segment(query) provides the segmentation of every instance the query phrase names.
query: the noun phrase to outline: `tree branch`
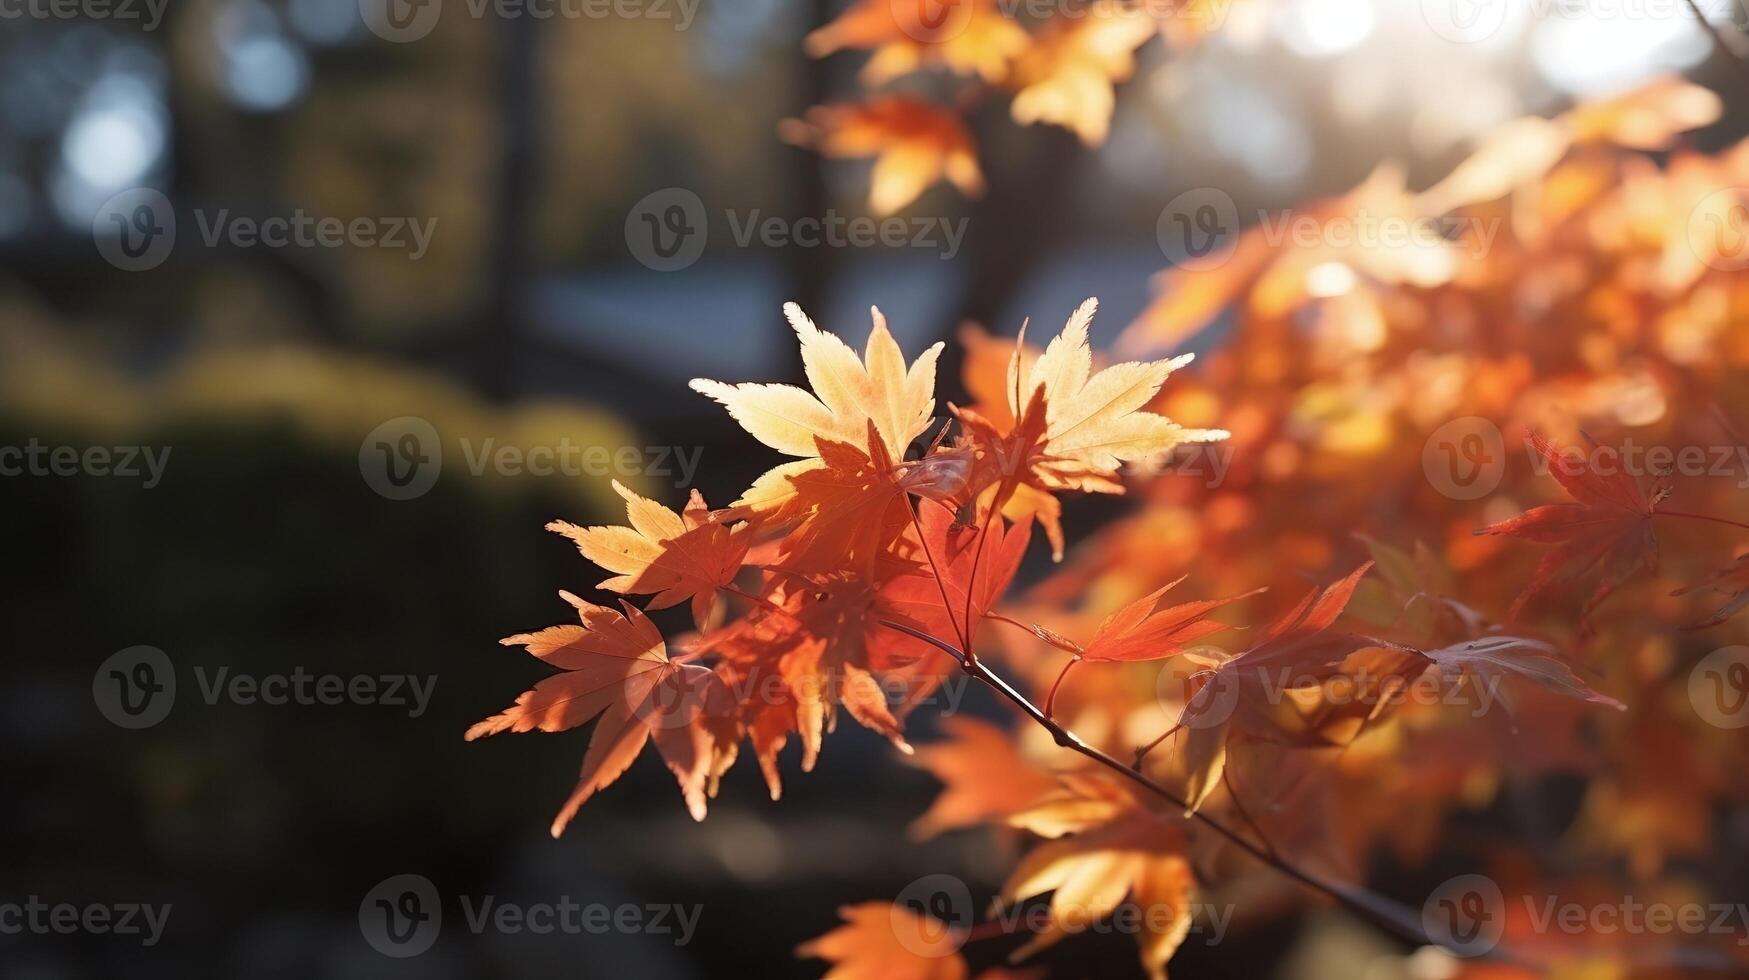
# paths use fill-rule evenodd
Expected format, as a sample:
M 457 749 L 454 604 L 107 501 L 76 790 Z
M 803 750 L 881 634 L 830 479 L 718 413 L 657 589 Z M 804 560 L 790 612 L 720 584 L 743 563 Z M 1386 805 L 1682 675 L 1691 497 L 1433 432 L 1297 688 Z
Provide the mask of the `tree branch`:
M 1749 81 L 1749 61 L 1745 61 L 1745 56 L 1727 37 L 1717 26 L 1707 19 L 1696 0 L 1685 0 L 1686 5 L 1703 30 L 1709 35 L 1715 45 L 1726 57 L 1742 77 Z
M 1422 927 L 1418 913 L 1364 888 L 1328 881 L 1256 845 L 1216 817 L 1199 810 L 1188 815 L 1246 853 L 1306 887 L 1336 901 L 1340 905 L 1377 926 L 1419 945 L 1443 946 Z M 990 670 L 986 663 L 925 632 L 894 621 L 880 619 L 880 624 L 932 645 L 954 657 L 964 671 L 999 694 L 1048 731 L 1058 745 L 1075 752 L 1124 777 L 1182 812 L 1189 810 L 1186 801 L 1176 793 L 1086 742 L 1050 717 L 1001 676 Z M 1501 954 L 1491 958 L 1510 959 Z

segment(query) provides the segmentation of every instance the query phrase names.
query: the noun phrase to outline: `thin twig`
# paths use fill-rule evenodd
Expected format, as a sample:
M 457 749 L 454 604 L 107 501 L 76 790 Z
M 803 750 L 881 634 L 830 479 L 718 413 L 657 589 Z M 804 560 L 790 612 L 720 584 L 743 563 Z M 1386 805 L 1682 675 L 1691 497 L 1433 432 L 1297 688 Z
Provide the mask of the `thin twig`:
M 1677 517 L 1711 522 L 1745 529 L 1749 529 L 1749 523 L 1703 514 L 1687 512 L 1664 510 L 1654 510 L 1651 515 L 1657 517 Z
M 1437 939 L 1429 935 L 1420 922 L 1420 916 L 1407 908 L 1364 889 L 1327 881 L 1260 847 L 1218 819 L 1202 811 L 1189 812 L 1188 803 L 1176 793 L 1083 740 L 1073 732 L 1060 725 L 982 661 L 925 632 L 891 620 L 879 620 L 880 624 L 931 644 L 954 657 L 966 672 L 999 694 L 1048 731 L 1058 745 L 1082 755 L 1133 782 L 1205 826 L 1246 853 L 1301 884 L 1332 899 L 1369 922 L 1421 945 L 1442 945 Z
M 1745 57 L 1720 29 L 1707 18 L 1696 0 L 1685 0 L 1686 5 L 1703 30 L 1708 34 L 1716 47 L 1723 53 L 1733 66 L 1745 79 L 1749 79 L 1749 61 L 1745 61 Z
M 1221 777 L 1223 785 L 1227 788 L 1230 800 L 1235 810 L 1249 827 L 1262 845 L 1271 855 L 1279 858 L 1279 853 L 1259 824 L 1250 814 L 1243 802 L 1238 789 L 1231 777 L 1233 767 L 1224 765 Z

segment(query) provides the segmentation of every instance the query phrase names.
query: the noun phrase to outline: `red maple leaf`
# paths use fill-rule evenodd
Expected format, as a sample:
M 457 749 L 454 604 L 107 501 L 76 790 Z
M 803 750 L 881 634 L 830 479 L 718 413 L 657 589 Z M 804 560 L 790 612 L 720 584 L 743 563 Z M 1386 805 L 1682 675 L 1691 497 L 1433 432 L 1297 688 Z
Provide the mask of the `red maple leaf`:
M 1559 451 L 1539 433 L 1532 433 L 1527 441 L 1549 465 L 1550 471 L 1575 502 L 1540 506 L 1518 516 L 1475 530 L 1476 534 L 1506 535 L 1553 546 L 1511 607 L 1508 618 L 1516 620 L 1530 597 L 1551 587 L 1571 583 L 1596 571 L 1600 583 L 1581 613 L 1582 623 L 1609 595 L 1641 569 L 1656 566 L 1658 542 L 1651 522 L 1656 507 L 1670 492 L 1661 480 L 1649 497 L 1621 461 L 1619 454 L 1598 451 L 1594 442 L 1589 455 Z

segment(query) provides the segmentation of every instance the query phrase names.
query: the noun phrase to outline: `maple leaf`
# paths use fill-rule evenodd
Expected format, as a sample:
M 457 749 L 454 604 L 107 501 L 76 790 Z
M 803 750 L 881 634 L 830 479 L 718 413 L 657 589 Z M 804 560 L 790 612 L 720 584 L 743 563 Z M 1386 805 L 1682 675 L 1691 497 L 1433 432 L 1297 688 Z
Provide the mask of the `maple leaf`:
M 1376 168 L 1362 183 L 1341 195 L 1299 208 L 1296 219 L 1328 233 L 1282 237 L 1261 222 L 1239 233 L 1236 241 L 1208 255 L 1220 261 L 1209 268 L 1200 263 L 1167 269 L 1155 277 L 1156 298 L 1119 338 L 1118 349 L 1135 353 L 1177 346 L 1206 326 L 1218 313 L 1243 294 L 1245 310 L 1266 318 L 1287 315 L 1316 299 L 1306 287 L 1312 270 L 1322 267 L 1341 270 L 1357 282 L 1342 298 L 1364 302 L 1373 285 L 1431 288 L 1449 283 L 1460 267 L 1464 243 L 1439 236 L 1353 236 L 1341 230 L 1358 215 L 1414 226 L 1431 220 L 1419 198 L 1407 190 L 1405 170 L 1389 162 Z
M 840 907 L 838 911 L 845 924 L 796 948 L 796 956 L 828 960 L 832 965 L 823 980 L 966 980 L 970 968 L 958 950 L 967 938 L 966 930 L 896 904 L 878 901 Z M 1016 971 L 994 968 L 980 972 L 975 980 L 1042 980 L 1043 971 Z
M 706 793 L 713 796 L 718 781 L 738 757 L 740 741 L 745 738 L 751 746 L 773 802 L 782 797 L 782 780 L 777 757 L 796 728 L 796 699 L 782 679 L 782 675 L 765 661 L 760 644 L 729 636 L 713 648 L 724 656 L 712 669 L 725 691 L 752 694 L 749 698 L 734 701 L 725 711 L 707 713 L 703 720 L 713 742 L 713 759 Z M 766 678 L 776 678 L 775 683 L 767 683 Z
M 907 569 L 886 580 L 880 587 L 879 606 L 885 614 L 932 636 L 960 638 L 967 643 L 1014 579 L 1031 538 L 1031 520 L 1023 519 L 1011 525 L 995 517 L 984 529 L 959 523 L 945 505 L 920 506 L 917 520 L 922 532 L 922 539 L 907 538 L 921 564 L 914 558 Z M 912 640 L 901 647 L 920 654 L 927 652 Z
M 1191 355 L 1160 361 L 1119 363 L 1093 374 L 1089 327 L 1098 303 L 1090 298 L 1074 312 L 1062 331 L 1030 365 L 1023 363 L 1024 337 L 1018 338 L 1008 374 L 1009 414 L 1015 421 L 1005 426 L 969 408 L 954 409 L 981 451 L 982 477 L 973 477 L 974 487 L 995 486 L 991 506 L 1001 509 L 1016 500 L 1022 513 L 1036 513 L 1052 544 L 1054 558 L 1061 560 L 1064 544 L 1052 490 L 1123 493 L 1117 474 L 1123 463 L 1161 455 L 1186 442 L 1216 441 L 1228 437 L 1226 431 L 1187 429 L 1158 414 L 1143 410 L 1173 371 L 1192 360 Z
M 582 625 L 562 625 L 503 639 L 503 645 L 521 645 L 534 656 L 564 671 L 538 683 L 505 711 L 471 726 L 464 737 L 469 741 L 502 732 L 565 731 L 597 718 L 576 787 L 552 823 L 551 834 L 559 837 L 579 808 L 596 792 L 617 780 L 637 757 L 646 742 L 653 738 L 663 759 L 677 779 L 691 815 L 698 821 L 705 817 L 705 783 L 711 758 L 708 737 L 698 721 L 706 699 L 714 696 L 712 672 L 704 667 L 670 661 L 662 634 L 640 609 L 622 601 L 624 613 L 560 592 L 578 611 Z
M 835 965 L 825 974 L 825 980 L 966 980 L 970 968 L 958 951 L 965 938 L 964 930 L 887 902 L 869 902 L 838 909 L 846 924 L 797 947 L 797 957 L 825 959 Z
M 933 775 L 945 785 L 928 810 L 911 825 L 910 832 L 915 838 L 929 838 L 947 830 L 972 826 L 1022 810 L 1059 786 L 1056 779 L 1023 757 L 1009 733 L 991 723 L 960 714 L 941 720 L 949 739 L 917 748 L 911 763 Z
M 889 215 L 913 202 L 925 189 L 945 178 L 970 198 L 982 195 L 985 186 L 973 138 L 957 115 L 911 97 L 888 95 L 860 104 L 836 104 L 810 107 L 801 119 L 786 119 L 779 124 L 779 137 L 792 144 L 813 147 L 829 158 L 875 158 L 871 179 L 869 207 L 875 215 Z M 888 0 L 874 0 L 884 6 Z
M 972 322 L 960 326 L 957 337 L 963 349 L 962 385 L 972 396 L 971 408 L 986 422 L 996 429 L 1006 431 L 1013 427 L 1014 417 L 1010 404 L 1013 387 L 1009 372 L 1018 351 L 1022 371 L 1029 371 L 1042 351 L 1034 345 L 991 334 Z
M 1007 74 L 1011 60 L 1029 45 L 1026 30 L 1000 13 L 994 0 L 949 0 L 945 3 L 900 3 L 893 0 L 859 0 L 831 22 L 809 33 L 802 44 L 811 57 L 822 57 L 847 48 L 875 49 L 875 54 L 861 71 L 861 80 L 872 88 L 924 67 L 940 66 L 962 75 L 978 75 L 988 82 L 998 82 Z
M 1259 735 L 1273 730 L 1270 681 L 1280 686 L 1283 675 L 1292 680 L 1320 679 L 1354 652 L 1381 643 L 1369 637 L 1324 632 L 1339 616 L 1373 562 L 1368 561 L 1344 578 L 1324 588 L 1315 589 L 1269 627 L 1256 645 L 1192 677 L 1194 688 L 1173 731 L 1184 731 L 1183 762 L 1187 778 L 1187 812 L 1194 813 L 1213 790 L 1225 767 L 1227 735 L 1234 724 Z
M 1152 980 L 1165 980 L 1165 965 L 1191 929 L 1191 901 L 1196 885 L 1181 828 L 1161 822 L 1127 794 L 1096 779 L 1069 777 L 1061 793 L 1011 817 L 1009 823 L 1051 839 L 1028 852 L 1003 885 L 1001 901 L 1014 904 L 1050 892 L 1049 924 L 1009 958 L 1015 962 L 1107 918 L 1128 898 L 1147 913 L 1149 927 L 1137 932 L 1142 965 Z M 1166 922 L 1156 920 L 1164 912 Z
M 1692 630 L 1708 628 L 1725 622 L 1749 604 L 1749 553 L 1737 558 L 1733 563 L 1718 570 L 1700 581 L 1673 591 L 1671 596 L 1681 596 L 1701 590 L 1705 590 L 1728 596 L 1728 600 L 1708 618 L 1684 628 Z
M 902 753 L 912 752 L 887 696 L 888 687 L 903 686 L 909 694 L 931 689 L 931 680 L 886 672 L 877 678 L 873 664 L 890 665 L 904 660 L 885 651 L 893 641 L 893 632 L 880 626 L 875 607 L 878 595 L 869 583 L 846 572 L 770 576 L 759 598 L 763 605 L 742 619 L 701 640 L 700 646 L 723 654 L 726 687 L 752 694 L 742 705 L 740 724 L 727 738 L 751 737 L 774 800 L 782 791 L 774 759 L 792 731 L 798 734 L 803 749 L 802 770 L 811 771 L 816 764 L 825 733 L 833 730 L 840 707 L 863 726 L 888 738 Z
M 1158 23 L 1148 11 L 1109 0 L 1093 5 L 1079 18 L 1053 20 L 1016 63 L 1013 79 L 1018 89 L 1010 107 L 1016 124 L 1051 123 L 1071 130 L 1090 148 L 1105 142 L 1115 104 L 1114 83 L 1128 79 L 1135 70 L 1134 51 L 1158 33 Z
M 1657 541 L 1652 522 L 1655 508 L 1669 492 L 1661 480 L 1649 499 L 1620 460 L 1601 471 L 1597 465 L 1601 460 L 1559 450 L 1539 433 L 1531 433 L 1527 443 L 1549 464 L 1550 472 L 1575 502 L 1540 506 L 1518 516 L 1477 529 L 1474 534 L 1505 535 L 1554 546 L 1540 563 L 1510 609 L 1509 619 L 1516 620 L 1530 598 L 1551 586 L 1568 583 L 1596 570 L 1601 581 L 1581 612 L 1581 623 L 1624 582 L 1640 570 L 1656 565 Z
M 585 558 L 618 575 L 601 582 L 598 587 L 622 594 L 655 594 L 647 606 L 651 611 L 667 608 L 690 599 L 695 625 L 705 630 L 715 609 L 718 589 L 732 582 L 746 556 L 751 528 L 744 523 L 732 529 L 713 519 L 700 493 L 695 489 L 682 515 L 613 481 L 613 489 L 626 501 L 630 527 L 606 526 L 580 527 L 560 520 L 547 524 L 547 529 L 571 538 Z
M 893 472 L 911 441 L 930 424 L 934 407 L 935 365 L 943 345 L 935 343 L 908 367 L 879 310 L 871 310 L 873 324 L 862 358 L 837 337 L 820 329 L 792 302 L 784 311 L 800 342 L 801 355 L 812 392 L 786 384 L 729 384 L 703 379 L 692 380 L 693 389 L 722 403 L 742 426 L 764 445 L 800 459 L 769 470 L 732 508 L 736 514 L 760 517 L 768 526 L 797 526 L 784 548 L 793 557 L 810 553 L 826 555 L 830 566 L 846 558 L 872 563 L 879 548 L 904 522 L 902 491 Z
M 1568 665 L 1552 656 L 1553 647 L 1545 642 L 1509 635 L 1490 635 L 1423 652 L 1438 669 L 1473 672 L 1487 678 L 1501 672 L 1514 674 L 1562 695 L 1582 701 L 1625 710 L 1626 705 L 1594 690 L 1576 675 Z
M 1366 543 L 1380 576 L 1362 581 L 1350 609 L 1361 618 L 1377 626 L 1392 628 L 1392 635 L 1404 639 L 1420 649 L 1448 637 L 1467 638 L 1485 633 L 1485 617 L 1468 605 L 1452 597 L 1456 581 L 1450 567 L 1422 542 L 1416 541 L 1412 553 L 1365 535 L 1356 535 Z
M 1178 653 L 1185 647 L 1209 635 L 1234 628 L 1226 624 L 1205 619 L 1208 614 L 1223 606 L 1260 593 L 1261 589 L 1222 599 L 1200 600 L 1162 608 L 1160 602 L 1166 592 L 1183 581 L 1182 577 L 1114 612 L 1102 622 L 1091 641 L 1078 651 L 1080 658 L 1091 661 L 1131 662 L 1161 659 Z

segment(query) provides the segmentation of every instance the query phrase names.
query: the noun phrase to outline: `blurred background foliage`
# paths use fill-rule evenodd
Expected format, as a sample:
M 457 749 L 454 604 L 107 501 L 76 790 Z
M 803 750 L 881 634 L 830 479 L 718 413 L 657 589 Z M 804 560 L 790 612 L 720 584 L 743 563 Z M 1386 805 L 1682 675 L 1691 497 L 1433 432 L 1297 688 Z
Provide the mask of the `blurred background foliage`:
M 557 844 L 543 833 L 584 740 L 579 734 L 463 745 L 461 731 L 542 673 L 494 640 L 553 620 L 557 585 L 587 595 L 598 575 L 542 523 L 610 519 L 616 502 L 603 479 L 472 474 L 453 462 L 426 496 L 398 503 L 373 494 L 358 473 L 359 441 L 384 420 L 416 414 L 454 441 L 698 448 L 706 498 L 724 503 L 767 465 L 720 412 L 682 388 L 690 374 L 774 380 L 799 373 L 777 307 L 792 297 L 853 338 L 878 302 L 910 351 L 971 319 L 1010 333 L 1027 314 L 1053 324 L 1087 294 L 1102 297 L 1101 344 L 1141 312 L 1162 257 L 1154 233 L 1161 205 L 1183 189 L 1217 183 L 1248 212 L 1345 191 L 1386 158 L 1402 161 L 1416 187 L 1434 182 L 1494 124 L 1673 68 L 1729 78 L 1694 24 L 1511 20 L 1488 44 L 1454 45 L 1429 34 L 1411 2 L 1328 0 L 1235 3 L 1219 33 L 1188 53 L 1151 50 L 1121 95 L 1109 142 L 1091 151 L 1052 127 L 1015 128 L 997 104 L 971 110 L 991 191 L 976 202 L 938 186 L 910 214 L 969 219 L 968 249 L 953 262 L 913 251 L 738 247 L 718 222 L 702 261 L 681 273 L 654 273 L 633 261 L 623 234 L 628 209 L 653 190 L 685 186 L 716 212 L 865 215 L 867 163 L 826 162 L 776 139 L 778 121 L 851 91 L 860 56 L 807 59 L 800 38 L 840 9 L 828 0 L 705 0 L 688 28 L 655 19 L 476 19 L 451 12 L 424 41 L 391 45 L 365 30 L 354 0 L 178 0 L 153 32 L 120 21 L 0 21 L 0 444 L 172 446 L 161 487 L 117 479 L 0 479 L 9 649 L 0 713 L 6 739 L 0 892 L 175 903 L 163 946 L 0 936 L 0 975 L 24 977 L 818 976 L 791 948 L 830 925 L 835 904 L 886 897 L 929 871 L 998 880 L 1000 843 L 967 834 L 910 844 L 903 827 L 925 809 L 935 786 L 861 729 L 841 733 L 819 771 L 771 806 L 750 767 L 737 767 L 703 827 L 687 822 L 660 767 L 645 759 Z M 453 927 L 426 957 L 388 961 L 359 940 L 356 902 L 380 878 L 408 871 L 429 875 L 445 894 L 704 904 L 699 936 L 685 949 L 638 937 L 479 937 Z M 91 670 L 111 652 L 145 642 L 185 667 L 436 676 L 433 707 L 417 719 L 389 709 L 206 706 L 188 684 L 168 722 L 142 733 L 114 729 L 91 706 Z M 416 262 L 393 249 L 203 247 L 192 210 L 257 215 L 407 216 L 438 221 L 430 251 Z M 1172 967 L 1186 976 L 1315 975 L 1329 946 L 1376 941 L 1317 914 L 1260 925 L 1245 948 L 1185 949 Z M 92 247 L 91 216 L 115 192 L 144 185 L 165 191 L 184 219 L 176 254 L 149 274 L 114 269 Z M 1136 969 L 1128 937 L 1103 936 L 1047 956 L 1066 976 L 1126 976 Z M 1744 131 L 1741 103 L 1697 143 L 1719 147 Z M 1072 509 L 1072 534 L 1113 512 L 1109 502 Z M 681 489 L 645 478 L 634 487 L 677 504 Z M 942 397 L 959 398 L 957 371 L 946 370 Z

